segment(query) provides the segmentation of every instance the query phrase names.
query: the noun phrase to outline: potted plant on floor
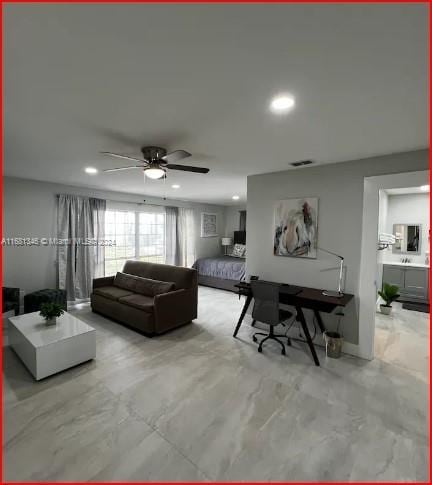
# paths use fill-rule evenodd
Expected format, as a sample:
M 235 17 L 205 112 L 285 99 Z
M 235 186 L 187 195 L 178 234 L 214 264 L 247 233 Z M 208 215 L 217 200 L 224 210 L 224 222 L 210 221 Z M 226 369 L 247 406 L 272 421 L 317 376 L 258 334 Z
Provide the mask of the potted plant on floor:
M 63 306 L 59 304 L 55 303 L 51 303 L 43 303 L 40 307 L 40 311 L 39 315 L 43 317 L 45 320 L 46 325 L 55 325 L 57 322 L 57 317 L 60 317 L 64 312 Z
M 383 287 L 381 291 L 378 291 L 378 295 L 385 301 L 385 304 L 380 304 L 381 313 L 388 315 L 391 313 L 392 305 L 391 307 L 392 302 L 396 300 L 400 296 L 398 292 L 399 292 L 399 287 L 396 285 L 392 285 L 387 283 L 383 283 Z

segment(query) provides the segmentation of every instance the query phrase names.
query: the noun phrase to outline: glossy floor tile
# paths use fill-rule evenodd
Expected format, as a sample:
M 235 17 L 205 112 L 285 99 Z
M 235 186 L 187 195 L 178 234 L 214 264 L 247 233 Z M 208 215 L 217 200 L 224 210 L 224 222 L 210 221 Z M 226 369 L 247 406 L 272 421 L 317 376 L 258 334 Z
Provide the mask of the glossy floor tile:
M 194 323 L 159 337 L 149 339 L 101 316 L 92 313 L 87 305 L 79 305 L 71 312 L 97 329 L 97 359 L 39 382 L 34 380 L 7 345 L 7 328 L 4 333 L 5 475 L 7 480 L 68 481 L 274 481 L 422 481 L 428 479 L 427 416 L 427 381 L 429 329 L 429 315 L 405 310 L 396 304 L 392 316 L 377 315 L 376 359 L 370 362 L 345 355 L 338 360 L 326 358 L 322 348 L 317 349 L 322 367 L 315 367 L 306 346 L 295 342 L 282 357 L 279 347 L 270 343 L 260 355 L 250 336 L 254 331 L 247 316 L 237 339 L 232 338 L 233 329 L 243 304 L 236 295 L 223 291 L 200 287 L 199 319 Z

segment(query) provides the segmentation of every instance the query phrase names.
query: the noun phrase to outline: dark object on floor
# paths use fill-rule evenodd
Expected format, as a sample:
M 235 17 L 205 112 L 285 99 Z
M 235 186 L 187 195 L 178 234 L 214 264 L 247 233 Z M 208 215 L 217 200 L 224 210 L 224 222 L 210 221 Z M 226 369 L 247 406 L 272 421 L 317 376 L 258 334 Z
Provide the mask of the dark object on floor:
M 402 306 L 403 309 L 421 312 L 426 313 L 430 313 L 430 307 L 429 303 L 422 303 L 414 302 L 416 303 L 411 302 L 409 303 L 403 303 Z
M 2 311 L 3 313 L 14 310 L 16 316 L 19 314 L 19 288 L 14 288 L 2 287 Z
M 279 338 L 287 338 L 288 345 L 292 345 L 290 339 L 285 335 L 278 335 L 274 334 L 274 327 L 287 320 L 294 315 L 290 312 L 279 308 L 279 285 L 269 282 L 257 280 L 251 280 L 251 291 L 255 302 L 252 313 L 253 319 L 269 325 L 270 327 L 268 334 L 259 332 L 253 334 L 253 341 L 257 342 L 257 335 L 266 337 L 260 341 L 258 348 L 258 352 L 262 352 L 263 343 L 268 340 L 273 340 L 277 342 L 281 345 L 282 349 L 281 353 L 285 356 L 285 345 Z
M 42 303 L 56 303 L 62 306 L 65 311 L 67 310 L 67 303 L 66 290 L 60 289 L 43 289 L 24 295 L 24 313 L 30 313 L 40 311 L 40 307 Z

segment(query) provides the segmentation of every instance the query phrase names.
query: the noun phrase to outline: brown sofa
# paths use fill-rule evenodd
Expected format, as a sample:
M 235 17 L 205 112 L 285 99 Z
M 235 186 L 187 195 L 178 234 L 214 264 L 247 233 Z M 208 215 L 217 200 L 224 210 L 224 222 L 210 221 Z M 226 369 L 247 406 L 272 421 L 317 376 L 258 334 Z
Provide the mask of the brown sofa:
M 91 306 L 93 311 L 102 314 L 148 335 L 153 335 L 162 333 L 190 322 L 197 317 L 198 287 L 196 270 L 188 268 L 135 261 L 127 261 L 122 271 L 115 276 L 94 279 L 91 297 Z

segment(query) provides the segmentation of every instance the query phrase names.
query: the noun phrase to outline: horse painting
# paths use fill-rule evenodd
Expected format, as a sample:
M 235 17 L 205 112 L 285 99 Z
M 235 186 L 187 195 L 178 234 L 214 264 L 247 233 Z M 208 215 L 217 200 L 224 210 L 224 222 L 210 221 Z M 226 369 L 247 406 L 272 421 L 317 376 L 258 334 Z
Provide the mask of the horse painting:
M 318 198 L 305 198 L 303 199 L 289 199 L 280 201 L 276 204 L 275 213 L 274 255 L 309 258 L 316 258 L 317 238 L 317 224 Z

